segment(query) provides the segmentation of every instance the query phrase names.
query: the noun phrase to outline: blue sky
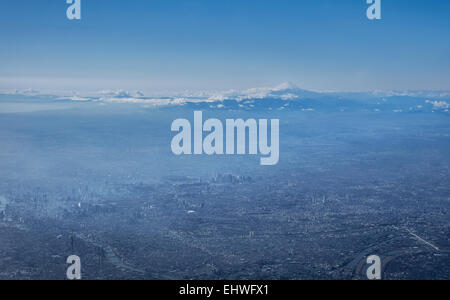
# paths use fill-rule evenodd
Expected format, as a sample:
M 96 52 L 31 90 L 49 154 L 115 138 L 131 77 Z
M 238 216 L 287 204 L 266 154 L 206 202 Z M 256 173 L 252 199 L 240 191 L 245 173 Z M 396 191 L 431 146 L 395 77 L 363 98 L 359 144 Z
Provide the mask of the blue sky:
M 66 0 L 1 0 L 0 5 L 0 89 L 19 88 L 84 90 L 119 89 L 134 89 L 146 91 L 194 89 L 220 89 L 270 86 L 289 81 L 303 88 L 320 90 L 431 89 L 450 89 L 450 0 L 382 0 L 382 20 L 372 22 L 366 18 L 366 0 L 127 0 L 82 0 L 82 21 L 69 21 L 66 17 Z

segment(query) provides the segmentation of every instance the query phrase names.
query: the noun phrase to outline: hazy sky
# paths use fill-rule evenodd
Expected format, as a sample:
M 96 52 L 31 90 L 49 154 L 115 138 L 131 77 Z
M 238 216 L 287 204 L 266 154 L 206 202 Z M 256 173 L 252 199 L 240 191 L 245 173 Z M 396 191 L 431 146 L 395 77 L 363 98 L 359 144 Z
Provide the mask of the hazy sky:
M 371 21 L 366 18 L 367 0 L 102 0 L 82 0 L 82 21 L 71 21 L 66 18 L 66 0 L 0 0 L 0 89 L 18 88 L 84 90 L 121 89 L 154 90 L 211 89 L 245 88 L 276 85 L 287 80 L 307 89 L 333 90 L 416 89 L 450 89 L 450 0 L 382 0 L 382 21 Z

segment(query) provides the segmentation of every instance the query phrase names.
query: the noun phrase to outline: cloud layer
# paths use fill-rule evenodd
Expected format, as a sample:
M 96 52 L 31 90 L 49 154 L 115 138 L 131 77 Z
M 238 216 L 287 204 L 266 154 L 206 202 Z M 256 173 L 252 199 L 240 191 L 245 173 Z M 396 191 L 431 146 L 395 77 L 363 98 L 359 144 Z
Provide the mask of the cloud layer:
M 321 109 L 343 111 L 355 109 L 362 110 L 401 112 L 422 111 L 443 111 L 448 112 L 450 100 L 450 93 L 443 91 L 379 91 L 363 93 L 319 92 L 304 90 L 291 83 L 284 83 L 274 87 L 253 88 L 244 90 L 210 91 L 186 91 L 174 93 L 170 96 L 149 96 L 140 91 L 112 90 L 106 90 L 90 94 L 83 94 L 76 92 L 65 94 L 41 93 L 35 90 L 17 90 L 0 92 L 2 94 L 26 97 L 28 99 L 50 100 L 59 102 L 66 101 L 82 103 L 83 102 L 95 102 L 104 104 L 113 103 L 119 103 L 140 104 L 146 107 L 171 106 L 179 106 L 193 104 L 200 104 L 212 108 L 252 109 L 261 108 L 283 110 L 294 109 L 300 111 L 317 111 Z

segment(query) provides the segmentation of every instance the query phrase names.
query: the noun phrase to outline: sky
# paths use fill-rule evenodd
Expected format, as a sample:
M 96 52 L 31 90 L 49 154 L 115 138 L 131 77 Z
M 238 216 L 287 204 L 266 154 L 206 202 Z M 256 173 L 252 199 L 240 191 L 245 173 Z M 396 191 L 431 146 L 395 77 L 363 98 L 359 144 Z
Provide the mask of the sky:
M 382 20 L 369 20 L 366 16 L 367 0 L 126 0 L 82 0 L 82 20 L 68 20 L 66 16 L 66 0 L 1 0 L 0 5 L 0 89 L 18 89 L 95 91 L 109 89 L 116 90 L 121 89 L 146 91 L 238 89 L 271 86 L 290 81 L 303 89 L 330 91 L 405 90 L 450 90 L 450 0 L 382 0 Z

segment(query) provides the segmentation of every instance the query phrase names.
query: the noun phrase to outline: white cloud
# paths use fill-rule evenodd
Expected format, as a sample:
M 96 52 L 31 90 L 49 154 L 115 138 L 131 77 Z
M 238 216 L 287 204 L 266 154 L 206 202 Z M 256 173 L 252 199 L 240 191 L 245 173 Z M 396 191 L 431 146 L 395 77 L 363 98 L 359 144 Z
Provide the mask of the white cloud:
M 286 100 L 291 100 L 314 96 L 313 95 L 317 94 L 314 92 L 303 90 L 297 87 L 291 83 L 284 83 L 274 87 L 270 87 L 252 88 L 245 90 L 231 90 L 220 92 L 216 92 L 209 95 L 209 99 L 216 101 L 235 100 L 239 102 L 247 100 L 259 100 L 268 98 L 272 98 Z
M 135 98 L 142 97 L 146 96 L 140 91 L 137 91 L 133 93 L 128 91 L 122 90 L 115 90 L 117 91 L 111 90 L 105 90 L 100 92 L 100 95 L 106 96 L 114 98 Z
M 450 97 L 450 92 L 448 91 L 444 91 L 422 90 L 401 90 L 381 91 L 377 90 L 377 91 L 372 92 L 372 94 L 379 97 L 380 96 L 385 96 L 390 97 L 394 96 L 415 97 L 424 97 L 441 98 Z
M 448 109 L 450 108 L 450 104 L 444 101 L 438 101 L 426 100 L 425 102 L 429 104 L 432 104 L 434 109 L 439 109 L 437 110 L 444 109 Z
M 121 103 L 128 103 L 141 104 L 147 106 L 159 106 L 182 105 L 190 103 L 207 103 L 218 108 L 223 108 L 226 101 L 236 101 L 240 104 L 246 107 L 254 107 L 259 100 L 268 99 L 278 99 L 286 101 L 286 105 L 292 101 L 302 101 L 302 99 L 314 99 L 326 96 L 333 96 L 337 98 L 346 99 L 349 97 L 360 97 L 364 99 L 371 97 L 375 94 L 381 95 L 383 92 L 353 94 L 334 94 L 308 91 L 301 89 L 290 83 L 284 83 L 274 87 L 264 87 L 241 90 L 207 91 L 189 91 L 167 93 L 148 95 L 141 91 L 109 90 L 91 93 L 82 93 L 66 91 L 65 93 L 58 92 L 52 93 L 33 90 L 15 90 L 7 92 L 0 92 L 4 94 L 16 94 L 32 96 L 45 95 L 55 99 L 67 100 L 77 102 Z M 450 95 L 450 93 L 430 91 L 429 93 L 438 95 L 435 97 L 423 97 L 423 99 L 436 99 L 434 100 L 426 100 L 428 110 L 431 106 L 434 110 L 448 110 L 450 106 L 447 99 L 438 98 L 443 95 Z M 384 92 L 385 96 L 399 95 L 406 96 L 415 96 L 427 94 L 425 91 L 413 92 L 397 92 Z M 382 98 L 385 103 L 390 98 Z M 422 108 L 416 104 L 414 108 Z M 404 108 L 398 108 L 399 111 Z M 405 106 L 409 104 L 405 102 Z M 407 110 L 406 106 L 403 110 Z
M 36 96 L 40 94 L 39 91 L 38 91 L 34 89 L 24 89 L 22 90 L 15 89 L 11 90 L 7 90 L 1 91 L 2 94 L 11 95 L 19 95 L 32 96 Z

